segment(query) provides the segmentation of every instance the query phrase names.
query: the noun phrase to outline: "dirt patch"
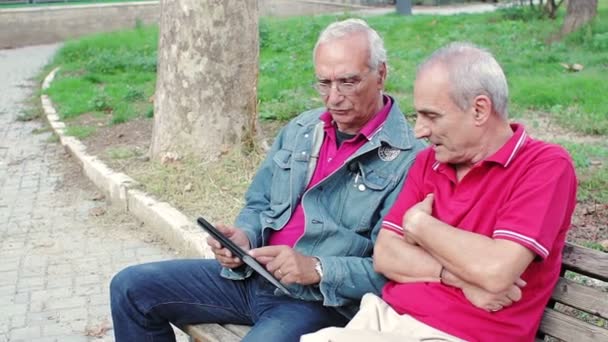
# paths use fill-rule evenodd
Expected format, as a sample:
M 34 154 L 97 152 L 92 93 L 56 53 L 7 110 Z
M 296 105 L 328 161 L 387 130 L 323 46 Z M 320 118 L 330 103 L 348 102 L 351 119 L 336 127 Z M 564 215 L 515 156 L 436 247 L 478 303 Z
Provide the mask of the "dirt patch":
M 596 143 L 605 144 L 606 140 L 605 136 L 595 136 L 585 135 L 575 132 L 570 131 L 554 122 L 551 118 L 551 115 L 547 113 L 534 111 L 536 112 L 528 112 L 525 117 L 520 117 L 514 120 L 525 125 L 526 129 L 531 136 L 536 139 L 553 142 L 567 140 L 575 143 L 588 144 L 592 144 Z
M 113 162 L 113 159 L 121 159 L 119 158 L 114 158 L 110 155 L 112 151 L 126 150 L 133 151 L 133 156 L 140 156 L 146 154 L 151 141 L 153 120 L 145 118 L 137 118 L 122 124 L 110 125 L 106 125 L 107 119 L 93 116 L 88 114 L 79 117 L 75 124 L 79 125 L 95 127 L 96 131 L 88 137 L 82 140 L 87 147 L 88 154 L 100 157 L 103 161 Z

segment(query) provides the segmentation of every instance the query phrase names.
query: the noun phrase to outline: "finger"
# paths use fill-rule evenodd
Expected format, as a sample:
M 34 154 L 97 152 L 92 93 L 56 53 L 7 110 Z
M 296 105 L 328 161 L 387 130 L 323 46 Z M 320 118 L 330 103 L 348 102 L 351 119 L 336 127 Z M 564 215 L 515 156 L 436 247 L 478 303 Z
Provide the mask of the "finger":
M 228 265 L 233 264 L 239 264 L 243 262 L 238 258 L 229 257 L 225 257 L 220 255 L 216 255 L 216 260 L 222 264 Z
M 283 250 L 288 249 L 289 247 L 282 245 L 278 245 L 280 246 L 269 246 L 257 248 L 250 250 L 249 253 L 251 256 L 255 258 L 260 257 L 275 257 L 280 254 Z
M 278 269 L 275 271 L 271 271 L 269 269 L 269 273 L 270 272 L 274 275 L 274 277 L 281 281 L 284 276 L 281 270 L 282 269 Z
M 285 285 L 290 285 L 296 283 L 297 283 L 296 278 L 291 274 L 286 274 L 288 275 L 284 275 L 282 279 L 279 281 Z
M 490 312 L 496 312 L 503 309 L 503 306 L 501 305 L 494 305 L 492 306 L 487 309 L 486 310 Z
M 274 260 L 276 258 L 272 257 L 257 257 L 256 260 L 260 263 L 264 265 L 265 265 Z
M 283 263 L 279 260 L 277 258 L 273 258 L 273 260 L 267 263 L 266 264 L 266 268 L 269 272 L 273 273 L 273 272 L 281 270 Z
M 507 297 L 506 297 L 499 301 L 499 304 L 503 307 L 507 307 L 511 305 L 512 305 L 513 301 L 512 301 Z
M 211 237 L 207 237 L 206 241 L 208 245 L 212 248 L 216 248 L 217 249 L 221 248 L 221 244 L 218 241 Z
M 511 287 L 507 293 L 507 297 L 514 301 L 519 301 L 522 297 L 522 292 L 520 288 L 514 285 L 514 286 Z
M 234 233 L 234 227 L 232 227 L 222 223 L 220 223 L 216 225 L 217 230 L 218 230 L 223 234 L 229 237 L 230 236 Z
M 223 248 L 215 248 L 211 250 L 216 256 L 220 256 L 228 258 L 232 258 L 233 256 L 229 249 Z
M 525 287 L 527 284 L 528 283 L 524 280 L 520 278 L 518 278 L 515 283 L 518 287 Z

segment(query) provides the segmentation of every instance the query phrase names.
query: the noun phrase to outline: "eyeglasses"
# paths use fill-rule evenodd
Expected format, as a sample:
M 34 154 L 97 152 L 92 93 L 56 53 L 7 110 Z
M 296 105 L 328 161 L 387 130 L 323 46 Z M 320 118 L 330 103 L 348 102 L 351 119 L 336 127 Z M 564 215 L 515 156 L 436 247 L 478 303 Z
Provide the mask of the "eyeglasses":
M 354 94 L 357 90 L 359 86 L 365 78 L 372 70 L 368 70 L 360 75 L 354 75 L 346 77 L 340 78 L 334 81 L 328 80 L 319 80 L 312 85 L 318 92 L 321 96 L 326 96 L 330 93 L 334 83 L 335 83 L 337 92 L 343 95 L 350 95 Z

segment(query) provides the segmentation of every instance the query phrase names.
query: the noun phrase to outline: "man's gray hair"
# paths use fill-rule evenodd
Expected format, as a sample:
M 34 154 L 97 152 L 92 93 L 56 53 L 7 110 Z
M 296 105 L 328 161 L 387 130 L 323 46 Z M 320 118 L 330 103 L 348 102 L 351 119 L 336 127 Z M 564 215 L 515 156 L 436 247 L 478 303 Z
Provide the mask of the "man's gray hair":
M 465 110 L 470 107 L 475 97 L 479 95 L 487 95 L 491 100 L 494 111 L 502 118 L 506 120 L 508 116 L 508 86 L 506 78 L 502 69 L 492 54 L 486 50 L 466 42 L 454 42 L 437 50 L 418 67 L 417 76 L 431 67 L 439 65 L 447 69 L 450 85 L 450 96 L 460 109 Z
M 315 61 L 316 56 L 316 52 L 320 44 L 326 43 L 338 39 L 348 36 L 355 33 L 365 33 L 368 39 L 370 56 L 369 57 L 368 66 L 373 70 L 378 70 L 381 64 L 387 62 L 387 56 L 383 41 L 379 34 L 367 24 L 364 20 L 352 18 L 330 24 L 320 35 L 313 51 L 313 61 Z

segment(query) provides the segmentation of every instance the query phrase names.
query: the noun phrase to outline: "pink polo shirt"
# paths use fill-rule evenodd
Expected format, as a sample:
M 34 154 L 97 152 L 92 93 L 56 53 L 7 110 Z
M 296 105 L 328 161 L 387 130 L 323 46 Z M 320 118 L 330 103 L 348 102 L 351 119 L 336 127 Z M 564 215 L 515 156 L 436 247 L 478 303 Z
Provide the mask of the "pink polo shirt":
M 433 149 L 427 149 L 420 153 L 408 174 L 406 183 L 395 204 L 383 222 L 383 228 L 403 235 L 402 220 L 405 212 L 429 193 L 434 193 L 433 216 L 455 227 L 494 238 L 514 241 L 533 251 L 537 256 L 521 276 L 527 283 L 520 301 L 500 311 L 493 313 L 474 307 L 465 297 L 460 289 L 434 282 L 400 283 L 391 281 L 383 288 L 383 299 L 401 314 L 408 314 L 428 325 L 463 339 L 471 341 L 533 341 L 546 304 L 559 277 L 562 250 L 576 201 L 576 179 L 571 159 L 565 150 L 558 146 L 531 139 L 521 125 L 513 124 L 514 134 L 506 144 L 493 155 L 477 164 L 458 182 L 453 168 L 449 165 L 436 162 Z
M 355 137 L 345 141 L 338 148 L 336 138 L 336 128 L 329 112 L 324 113 L 319 117 L 324 123 L 324 139 L 319 152 L 319 158 L 312 178 L 306 189 L 307 190 L 320 182 L 344 164 L 346 160 L 356 152 L 361 147 L 380 129 L 387 118 L 392 106 L 392 101 L 390 97 L 384 95 L 384 107 L 369 121 L 366 124 Z M 304 234 L 305 226 L 305 213 L 300 201 L 296 207 L 290 219 L 282 229 L 277 231 L 271 232 L 269 239 L 268 245 L 285 245 L 293 247 L 299 238 Z

